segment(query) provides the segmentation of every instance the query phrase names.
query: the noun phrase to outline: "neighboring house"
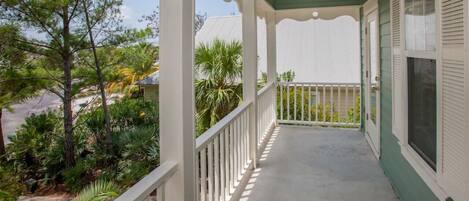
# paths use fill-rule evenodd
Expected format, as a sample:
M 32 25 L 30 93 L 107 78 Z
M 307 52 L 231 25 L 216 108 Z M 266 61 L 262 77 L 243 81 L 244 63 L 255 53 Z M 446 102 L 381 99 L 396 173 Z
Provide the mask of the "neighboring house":
M 350 16 L 343 16 L 330 20 L 310 20 L 298 22 L 290 19 L 286 19 L 280 22 L 277 26 L 277 59 L 278 67 L 277 72 L 282 73 L 291 70 L 295 71 L 295 77 L 294 82 L 298 82 L 338 84 L 341 83 L 356 84 L 360 84 L 360 56 L 359 23 Z M 235 16 L 226 16 L 208 17 L 200 31 L 198 31 L 195 37 L 195 42 L 196 46 L 202 43 L 209 43 L 217 38 L 226 41 L 242 41 L 242 37 L 241 16 L 237 15 Z M 267 71 L 266 28 L 265 19 L 257 18 L 258 34 L 258 76 L 261 77 L 261 73 Z M 157 100 L 158 95 L 159 73 L 155 73 L 136 83 L 143 88 L 145 100 Z M 318 99 L 318 103 L 328 102 L 333 102 L 337 108 L 338 96 L 338 89 L 334 89 L 334 95 L 332 99 L 330 97 L 330 88 L 319 85 L 317 95 Z M 342 105 L 339 110 L 342 117 L 346 117 L 346 113 L 349 108 Z M 355 101 L 352 96 L 347 97 L 343 96 L 341 101 L 351 103 Z M 354 88 L 356 95 L 360 93 L 360 88 Z M 328 91 L 324 96 L 325 90 Z M 328 97 L 325 99 L 319 97 Z
M 138 85 L 143 89 L 143 93 L 144 99 L 149 101 L 151 101 L 149 100 L 158 102 L 159 94 L 159 82 L 160 72 L 158 71 L 155 72 L 149 75 L 144 79 L 139 81 L 137 81 L 137 85 Z
M 291 70 L 295 72 L 296 76 L 294 81 L 300 82 L 353 83 L 360 83 L 360 40 L 359 23 L 350 16 L 343 16 L 330 20 L 314 20 L 298 21 L 290 19 L 285 19 L 278 23 L 276 27 L 277 35 L 277 70 L 278 74 Z M 241 16 L 221 16 L 219 17 L 208 17 L 202 29 L 195 35 L 195 42 L 196 46 L 200 43 L 208 43 L 217 38 L 226 41 L 242 41 L 242 29 Z M 266 28 L 265 19 L 258 17 L 257 22 L 258 34 L 257 32 L 258 48 L 258 76 L 267 71 L 267 49 Z

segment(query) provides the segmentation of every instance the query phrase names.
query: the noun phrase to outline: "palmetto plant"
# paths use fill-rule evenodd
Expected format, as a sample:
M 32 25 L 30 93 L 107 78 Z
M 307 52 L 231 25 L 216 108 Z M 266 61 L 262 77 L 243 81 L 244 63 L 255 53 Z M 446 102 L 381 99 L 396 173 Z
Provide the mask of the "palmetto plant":
M 236 41 L 228 42 L 216 39 L 210 43 L 200 44 L 195 51 L 195 65 L 197 76 L 195 87 L 196 95 L 197 121 L 197 128 L 198 134 L 200 134 L 215 124 L 230 112 L 237 107 L 242 98 L 242 87 L 241 80 L 243 63 L 242 62 L 242 48 L 241 43 Z
M 74 200 L 75 201 L 104 201 L 111 200 L 119 195 L 119 188 L 115 183 L 108 181 L 103 180 L 99 180 L 91 184 L 81 191 L 78 195 Z

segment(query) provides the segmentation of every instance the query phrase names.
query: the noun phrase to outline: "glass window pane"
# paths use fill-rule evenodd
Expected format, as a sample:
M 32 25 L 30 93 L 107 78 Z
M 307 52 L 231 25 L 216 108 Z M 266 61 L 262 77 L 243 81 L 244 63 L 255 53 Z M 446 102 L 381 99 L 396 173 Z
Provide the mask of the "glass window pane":
M 435 33 L 436 31 L 435 4 L 435 0 L 405 0 L 405 20 L 406 36 L 405 34 L 406 42 L 406 47 L 408 50 L 427 51 L 431 51 L 435 50 L 435 45 L 436 37 Z
M 408 143 L 435 171 L 436 169 L 436 100 L 436 60 L 413 58 L 408 58 L 408 130 Z

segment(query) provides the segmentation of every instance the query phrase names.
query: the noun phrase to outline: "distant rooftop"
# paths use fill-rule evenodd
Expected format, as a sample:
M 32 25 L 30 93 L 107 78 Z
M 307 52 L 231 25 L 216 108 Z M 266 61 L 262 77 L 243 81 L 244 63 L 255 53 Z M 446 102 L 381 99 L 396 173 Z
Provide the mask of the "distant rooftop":
M 139 81 L 137 81 L 137 85 L 145 86 L 146 85 L 157 85 L 159 84 L 159 80 L 160 74 L 159 70 L 149 75 L 144 79 Z

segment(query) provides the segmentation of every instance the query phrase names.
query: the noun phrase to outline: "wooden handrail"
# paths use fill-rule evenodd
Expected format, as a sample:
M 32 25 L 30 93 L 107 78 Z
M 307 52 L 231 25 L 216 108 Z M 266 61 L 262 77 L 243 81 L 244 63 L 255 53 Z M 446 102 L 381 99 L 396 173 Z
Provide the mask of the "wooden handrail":
M 346 85 L 351 86 L 359 86 L 362 84 L 358 83 L 335 83 L 317 82 L 279 82 L 280 85 L 294 85 L 292 84 L 301 85 L 319 85 L 324 86 L 324 85 L 328 86 L 332 85 L 337 86 L 337 85 L 346 86 Z
M 176 162 L 169 161 L 162 164 L 157 168 L 147 175 L 137 183 L 115 200 L 118 201 L 142 201 L 146 199 L 149 195 L 161 186 L 176 172 L 177 166 Z
M 270 89 L 274 87 L 274 83 L 272 82 L 270 82 L 266 84 L 262 89 L 257 92 L 257 96 L 260 96 L 266 92 Z
M 196 139 L 196 151 L 200 151 L 201 147 L 202 148 L 214 138 L 218 135 L 219 135 L 222 130 L 228 126 L 229 126 L 232 121 L 251 106 L 252 102 L 245 102 L 240 105 L 234 110 L 217 123 L 209 129 Z

